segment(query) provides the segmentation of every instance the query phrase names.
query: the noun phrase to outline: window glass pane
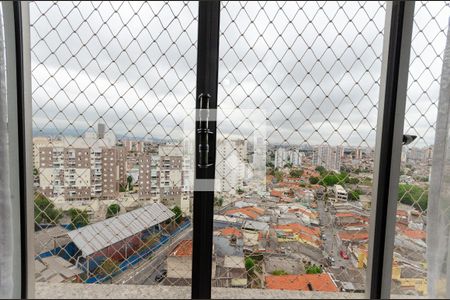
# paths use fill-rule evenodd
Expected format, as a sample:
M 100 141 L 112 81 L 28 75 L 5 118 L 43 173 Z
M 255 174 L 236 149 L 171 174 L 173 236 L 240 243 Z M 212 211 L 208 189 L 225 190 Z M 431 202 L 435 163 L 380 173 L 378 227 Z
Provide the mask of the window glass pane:
M 30 2 L 32 77 L 35 215 L 36 282 L 62 282 L 103 283 L 184 286 L 188 294 L 190 289 L 192 241 L 191 218 L 193 162 L 192 157 L 195 101 L 197 21 L 198 3 L 194 2 Z M 107 297 L 112 290 L 97 296 Z
M 438 140 L 436 133 L 439 97 L 443 64 L 443 57 L 446 44 L 450 11 L 448 4 L 442 1 L 434 2 L 416 2 L 413 27 L 404 129 L 404 133 L 416 136 L 415 140 L 410 144 L 403 147 L 399 183 L 399 190 L 396 220 L 396 229 L 391 292 L 393 297 L 400 295 L 412 297 L 428 295 L 428 274 L 438 274 L 445 263 L 441 260 L 438 267 L 428 268 L 427 245 L 432 252 L 438 252 L 436 242 L 432 242 L 432 238 L 439 240 L 445 237 L 437 232 L 426 238 L 431 229 L 427 226 L 438 223 L 439 213 L 428 214 L 430 189 L 433 185 L 437 187 L 441 185 L 440 178 L 435 182 L 430 181 L 431 169 L 435 144 L 441 143 L 445 138 L 441 135 Z M 442 286 L 433 278 L 433 283 L 439 285 L 440 293 L 443 293 Z M 447 247 L 439 253 L 447 253 Z
M 299 292 L 314 292 L 307 297 L 321 297 L 321 292 L 364 293 L 367 258 L 368 225 L 372 190 L 373 164 L 385 12 L 384 2 L 356 2 L 222 2 L 220 51 L 216 204 L 214 239 L 214 285 L 224 287 L 242 287 L 254 290 L 241 296 L 265 295 L 264 288 L 274 295 L 281 290 L 289 290 L 290 295 L 303 296 Z

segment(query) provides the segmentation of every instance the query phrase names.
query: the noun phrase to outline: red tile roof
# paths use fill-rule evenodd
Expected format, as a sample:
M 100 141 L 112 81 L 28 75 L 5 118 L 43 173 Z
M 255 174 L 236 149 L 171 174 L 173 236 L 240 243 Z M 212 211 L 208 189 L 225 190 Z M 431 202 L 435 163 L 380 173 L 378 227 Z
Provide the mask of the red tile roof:
M 234 227 L 227 227 L 219 230 L 220 235 L 226 236 L 230 236 L 235 235 L 236 237 L 240 237 L 242 236 L 242 232 L 236 228 Z
M 255 219 L 264 214 L 264 209 L 263 209 L 256 207 L 242 207 L 244 208 L 233 209 L 229 210 L 224 213 L 226 215 L 232 215 L 238 213 L 243 214 L 247 216 L 252 219 Z
M 339 290 L 329 274 L 327 273 L 323 273 L 319 274 L 311 274 L 291 275 L 269 276 L 265 277 L 266 288 L 270 289 L 285 290 L 312 291 L 331 292 L 338 292 Z
M 192 256 L 192 250 L 193 244 L 192 240 L 182 240 L 171 253 L 170 256 Z
M 367 231 L 349 232 L 343 231 L 339 231 L 338 234 L 341 240 L 344 241 L 363 241 L 368 239 L 368 233 Z
M 425 240 L 426 238 L 426 232 L 422 230 L 416 230 L 406 229 L 402 231 L 403 234 L 408 237 L 412 239 L 420 239 Z
M 291 224 L 279 225 L 275 225 L 274 228 L 276 230 L 290 230 L 293 232 L 302 232 L 310 235 L 314 235 L 318 237 L 320 237 L 320 229 L 315 227 L 309 227 L 302 225 L 298 223 L 289 223 Z
M 366 221 L 368 221 L 368 218 L 364 216 L 362 216 L 358 214 L 350 212 L 347 212 L 343 213 L 336 213 L 336 218 L 349 217 L 351 217 Z
M 283 192 L 275 190 L 272 190 L 270 194 L 272 196 L 281 198 L 283 196 Z
M 406 216 L 406 217 L 408 216 L 408 212 L 404 210 L 397 210 L 397 216 Z

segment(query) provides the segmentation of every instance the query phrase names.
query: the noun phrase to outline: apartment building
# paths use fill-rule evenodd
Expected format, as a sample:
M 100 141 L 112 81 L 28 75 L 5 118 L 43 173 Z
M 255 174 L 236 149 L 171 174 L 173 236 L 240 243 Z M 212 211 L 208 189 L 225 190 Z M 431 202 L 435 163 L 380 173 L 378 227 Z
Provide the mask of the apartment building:
M 343 155 L 344 148 L 340 146 L 335 147 L 324 144 L 319 146 L 314 147 L 313 154 L 312 164 L 316 166 L 322 166 L 329 170 L 340 171 L 341 163 L 341 159 Z
M 86 134 L 82 137 L 67 137 L 56 139 L 44 138 L 40 137 L 36 139 L 35 162 L 38 165 L 40 186 L 38 190 L 46 196 L 53 198 L 62 198 L 65 200 L 88 200 L 92 198 L 107 199 L 113 199 L 117 197 L 119 192 L 119 187 L 126 184 L 125 156 L 125 152 L 123 147 L 115 145 L 115 138 L 112 132 L 102 133 L 103 139 L 98 135 L 90 133 Z
M 287 164 L 291 163 L 294 166 L 300 166 L 302 161 L 302 155 L 298 149 L 288 149 L 281 147 L 279 147 L 275 152 L 274 166 L 277 168 L 282 168 Z
M 334 185 L 334 190 L 335 200 L 336 202 L 340 202 L 347 201 L 348 197 L 348 194 L 346 190 L 340 185 Z
M 248 165 L 246 161 L 247 157 L 247 141 L 243 140 L 222 139 L 217 142 L 216 169 L 216 187 L 217 191 L 234 194 L 236 193 L 237 189 L 242 188 L 247 173 L 246 169 Z
M 159 145 L 157 154 L 141 153 L 139 159 L 139 199 L 144 200 L 150 200 L 156 202 L 160 202 L 168 206 L 178 206 L 188 215 L 190 211 L 190 200 L 192 196 L 192 188 L 189 183 L 184 181 L 192 179 L 193 161 L 189 155 L 185 155 L 183 145 Z
M 154 155 L 146 154 L 142 153 L 139 158 L 139 199 L 144 200 L 152 200 L 155 202 L 159 202 L 160 198 L 160 159 L 158 155 Z

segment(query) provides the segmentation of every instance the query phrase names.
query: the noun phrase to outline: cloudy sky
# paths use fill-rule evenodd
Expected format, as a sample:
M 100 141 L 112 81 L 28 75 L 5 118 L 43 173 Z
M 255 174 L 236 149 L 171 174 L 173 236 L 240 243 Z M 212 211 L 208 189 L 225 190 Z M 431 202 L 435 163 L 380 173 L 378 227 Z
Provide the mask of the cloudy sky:
M 273 143 L 316 144 L 327 142 L 331 144 L 373 146 L 375 138 L 385 7 L 383 3 L 373 2 L 358 3 L 312 2 L 222 2 L 221 18 L 218 131 L 220 136 L 249 136 L 254 129 L 264 126 L 268 141 Z M 197 20 L 198 4 L 178 2 L 112 2 L 34 2 L 30 4 L 32 53 L 34 134 L 60 132 L 67 134 L 81 133 L 102 121 L 119 136 L 153 138 L 177 138 L 192 134 L 195 102 Z M 424 4 L 417 3 L 412 47 L 405 132 L 418 135 L 417 146 L 433 145 L 440 75 L 450 9 L 443 1 Z

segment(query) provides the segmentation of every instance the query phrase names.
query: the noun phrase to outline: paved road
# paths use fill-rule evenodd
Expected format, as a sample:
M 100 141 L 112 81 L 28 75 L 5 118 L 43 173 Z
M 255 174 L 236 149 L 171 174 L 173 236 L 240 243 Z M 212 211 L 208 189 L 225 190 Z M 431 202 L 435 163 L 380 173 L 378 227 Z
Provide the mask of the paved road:
M 151 264 L 151 266 L 146 267 L 146 270 L 148 270 L 146 274 L 151 274 L 148 276 L 146 275 L 147 278 L 140 284 L 147 285 L 152 285 L 159 284 L 155 281 L 155 277 L 159 274 L 161 274 L 162 270 L 167 269 L 166 259 L 169 252 L 173 250 L 180 240 L 185 239 L 192 239 L 192 228 L 189 228 L 185 234 L 181 237 L 175 241 L 172 242 L 172 245 L 170 250 L 163 254 L 158 254 L 153 260 Z
M 334 224 L 334 216 L 330 210 L 331 205 L 325 205 L 325 201 L 318 201 L 318 205 L 319 217 L 321 225 L 321 229 L 322 233 L 326 236 L 326 240 L 322 242 L 324 242 L 324 250 L 325 256 L 330 256 L 334 258 L 336 267 L 345 266 L 350 266 L 351 264 L 350 260 L 346 260 L 342 258 L 339 254 L 340 250 L 336 235 L 338 231 Z M 325 207 L 328 207 L 328 212 L 325 211 Z
M 151 255 L 150 259 L 146 259 L 138 263 L 138 264 L 112 279 L 112 283 L 121 284 L 143 284 L 145 281 L 148 285 L 150 281 L 154 284 L 154 277 L 165 267 L 165 263 L 167 255 L 176 247 L 180 241 L 184 239 L 188 239 L 192 237 L 192 227 L 189 227 L 174 237 L 157 251 Z

